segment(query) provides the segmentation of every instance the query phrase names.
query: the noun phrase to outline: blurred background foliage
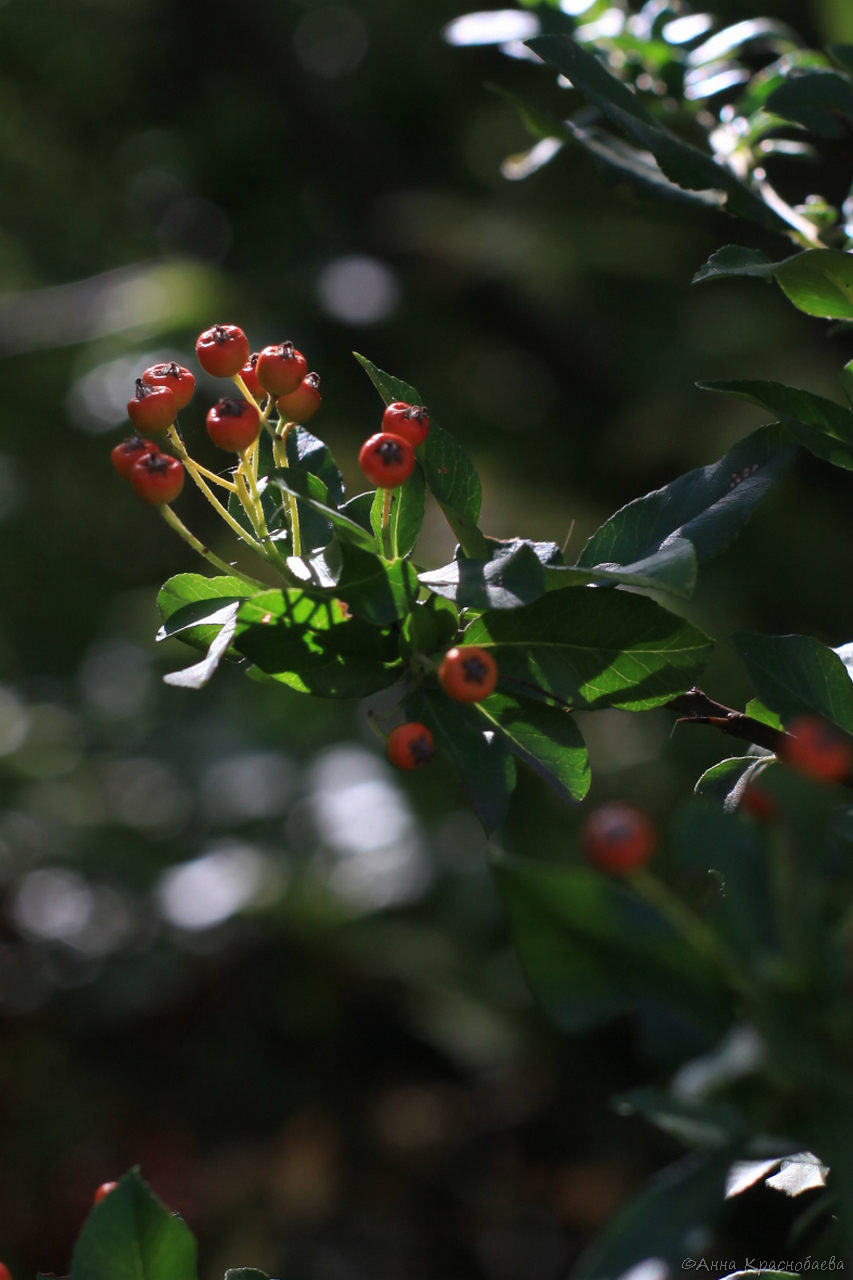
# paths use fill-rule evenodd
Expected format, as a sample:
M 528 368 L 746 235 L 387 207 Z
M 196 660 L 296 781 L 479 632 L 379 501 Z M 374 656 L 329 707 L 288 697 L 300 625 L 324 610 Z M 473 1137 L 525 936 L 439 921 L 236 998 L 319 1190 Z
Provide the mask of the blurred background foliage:
M 615 506 L 721 454 L 757 415 L 694 389 L 698 377 L 773 377 L 832 395 L 849 346 L 756 281 L 688 288 L 691 273 L 727 240 L 785 250 L 723 220 L 614 196 L 580 153 L 566 153 L 526 182 L 505 181 L 500 164 L 530 143 L 512 108 L 487 87 L 491 81 L 554 108 L 552 75 L 489 48 L 451 48 L 441 27 L 471 7 L 460 0 L 251 0 L 205 4 L 201 21 L 179 0 L 7 0 L 0 8 L 0 514 L 5 548 L 0 570 L 0 1253 L 18 1274 L 66 1269 L 71 1241 L 96 1185 L 134 1163 L 199 1232 L 205 1276 L 241 1263 L 308 1280 L 446 1276 L 503 1280 L 554 1276 L 669 1149 L 604 1105 L 643 1071 L 624 1025 L 569 1046 L 550 1035 L 524 992 L 487 870 L 485 841 L 441 765 L 402 782 L 387 769 L 362 707 L 310 701 L 225 672 L 201 694 L 165 689 L 159 676 L 182 662 L 179 646 L 154 650 L 156 586 L 174 571 L 200 568 L 150 510 L 132 500 L 108 463 L 135 375 L 158 358 L 190 359 L 195 333 L 214 322 L 240 322 L 255 347 L 292 337 L 324 379 L 317 426 L 357 493 L 356 449 L 378 423 L 378 399 L 350 355 L 353 348 L 413 383 L 482 469 L 488 533 L 569 540 L 574 550 Z M 748 692 L 724 639 L 736 627 L 808 631 L 835 645 L 852 638 L 845 592 L 827 589 L 848 561 L 846 479 L 806 459 L 761 510 L 737 547 L 704 573 L 689 615 L 722 641 L 705 687 L 735 703 Z M 700 730 L 672 733 L 668 716 L 606 712 L 587 720 L 597 798 L 625 794 L 659 812 L 673 807 L 724 749 Z M 500 844 L 513 851 L 563 858 L 577 819 L 527 776 Z M 812 44 L 853 39 L 848 0 L 771 0 L 763 12 L 791 21 Z M 440 563 L 452 546 L 436 521 L 420 546 L 423 563 Z M 180 513 L 228 556 L 205 512 L 187 494 Z M 191 439 L 217 389 L 209 381 L 184 418 Z M 814 186 L 847 179 L 848 142 Z M 714 10 L 731 21 L 757 13 L 739 0 L 720 0 Z

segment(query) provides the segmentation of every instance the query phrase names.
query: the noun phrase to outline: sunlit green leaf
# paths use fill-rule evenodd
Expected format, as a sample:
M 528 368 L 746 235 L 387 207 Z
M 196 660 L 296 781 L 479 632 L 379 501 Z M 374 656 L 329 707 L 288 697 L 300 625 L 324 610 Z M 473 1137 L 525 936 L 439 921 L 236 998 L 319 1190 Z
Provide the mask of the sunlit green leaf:
M 118 1186 L 93 1207 L 84 1224 L 73 1253 L 70 1280 L 196 1280 L 196 1248 L 194 1239 L 184 1223 L 156 1198 L 136 1169 L 120 1179 Z

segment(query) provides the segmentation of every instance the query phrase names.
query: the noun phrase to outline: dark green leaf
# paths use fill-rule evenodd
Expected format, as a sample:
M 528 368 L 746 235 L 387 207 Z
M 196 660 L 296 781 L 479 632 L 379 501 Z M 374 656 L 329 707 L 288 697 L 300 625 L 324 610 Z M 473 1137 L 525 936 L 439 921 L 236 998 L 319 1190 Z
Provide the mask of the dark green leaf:
M 654 157 L 648 150 L 635 147 L 606 129 L 569 120 L 565 123 L 573 139 L 589 152 L 597 168 L 605 180 L 621 184 L 627 183 L 640 193 L 681 203 L 719 208 L 721 199 L 715 191 L 689 191 L 670 181 L 664 174 Z
M 646 1190 L 613 1218 L 604 1232 L 583 1256 L 572 1274 L 574 1280 L 617 1280 L 651 1256 L 668 1267 L 672 1274 L 680 1274 L 685 1268 L 685 1260 L 691 1257 L 695 1242 L 709 1237 L 711 1227 L 723 1211 L 726 1175 L 735 1155 L 734 1150 L 694 1154 L 668 1167 L 654 1177 Z
M 240 1268 L 230 1268 L 225 1271 L 225 1280 L 269 1280 L 264 1272 L 252 1267 L 242 1267 Z
M 607 569 L 633 565 L 635 572 L 648 557 L 654 566 L 656 558 L 687 540 L 693 547 L 700 563 L 722 550 L 743 527 L 753 510 L 794 454 L 785 432 L 776 427 L 763 427 L 742 439 L 718 462 L 689 472 L 667 485 L 622 507 L 592 535 L 579 557 L 579 567 L 602 566 Z
M 298 498 L 300 510 L 307 507 L 323 517 L 335 530 L 341 538 L 375 553 L 378 547 L 374 537 L 359 524 L 330 505 L 326 497 L 322 482 L 309 473 L 289 468 L 272 471 L 270 481 L 284 492 Z M 325 535 L 327 542 L 330 530 Z
M 357 495 L 343 503 L 339 509 L 341 514 L 345 515 L 363 528 L 368 533 L 372 532 L 371 517 L 371 512 L 375 497 L 375 491 L 371 490 Z
M 408 648 L 409 655 L 419 652 L 426 655 L 448 647 L 457 634 L 459 623 L 458 611 L 453 603 L 439 595 L 431 594 L 426 600 L 416 603 L 403 623 L 403 639 Z
M 336 597 L 345 601 L 353 613 L 382 627 L 409 614 L 418 592 L 417 576 L 409 560 L 386 562 L 353 543 L 341 543 L 342 568 L 335 590 Z
M 755 276 L 770 281 L 780 263 L 772 262 L 762 251 L 730 245 L 715 251 L 704 265 L 693 275 L 692 284 L 709 280 L 740 276 Z
M 154 1195 L 136 1169 L 120 1179 L 117 1187 L 90 1210 L 75 1246 L 70 1273 L 71 1280 L 196 1280 L 196 1248 L 194 1239 L 183 1222 L 169 1211 Z
M 853 469 L 853 412 L 825 398 L 812 393 L 773 382 L 744 380 L 740 381 L 719 381 L 696 384 L 705 389 L 729 394 L 757 405 L 772 413 L 802 445 L 818 456 L 847 469 Z
M 238 616 L 239 633 L 234 646 L 267 675 L 299 691 L 327 697 L 362 697 L 392 684 L 399 676 L 396 639 L 389 632 L 380 630 L 357 618 L 348 618 L 335 599 L 318 600 L 296 590 L 272 590 L 244 603 Z
M 841 43 L 829 45 L 827 50 L 833 59 L 849 72 L 853 73 L 853 44 Z
M 474 705 L 484 721 L 484 727 L 492 730 L 515 756 L 531 767 L 567 802 L 575 803 L 583 799 L 589 790 L 590 778 L 588 754 L 581 732 L 571 713 L 561 709 L 494 692 L 490 697 Z
M 439 504 L 465 553 L 474 558 L 487 558 L 485 540 L 477 526 L 480 511 L 481 489 L 479 478 L 472 464 L 454 438 L 442 429 L 430 414 L 430 432 L 417 453 L 424 469 L 427 485 Z M 417 391 L 408 384 L 380 370 L 362 355 L 354 353 L 386 404 L 399 400 L 414 404 L 423 403 Z
M 338 508 L 344 499 L 344 487 L 340 472 L 330 451 L 323 441 L 316 437 L 302 426 L 298 425 L 288 433 L 285 446 L 289 466 L 314 475 L 323 482 L 332 507 Z
M 734 646 L 745 665 L 762 701 L 785 721 L 801 714 L 815 714 L 834 723 L 847 733 L 853 733 L 853 681 L 839 655 L 813 637 L 801 635 L 769 636 L 740 632 L 732 638 Z
M 498 858 L 493 865 L 498 885 L 507 909 L 518 954 L 532 990 L 558 1027 L 575 1034 L 629 1012 L 638 1019 L 645 1046 L 655 1057 L 688 1056 L 708 1050 L 728 1024 L 728 1002 L 716 970 L 684 941 L 631 887 L 583 865 L 547 865 L 525 860 Z
M 419 582 L 430 590 L 455 602 L 460 609 L 468 608 L 480 611 L 491 609 L 512 609 L 521 604 L 529 603 L 543 595 L 546 588 L 545 571 L 533 545 L 520 539 L 496 547 L 492 560 L 472 560 L 459 553 L 455 560 L 438 569 L 419 575 Z
M 495 830 L 505 819 L 516 778 L 514 761 L 500 739 L 484 736 L 482 720 L 473 706 L 454 702 L 442 693 L 423 689 L 406 699 L 407 714 L 413 720 L 426 724 L 433 734 L 437 750 L 449 760 L 471 804 L 487 833 Z
M 591 568 L 583 568 L 578 565 L 551 567 L 546 572 L 547 585 L 551 590 L 570 585 L 577 586 L 592 584 L 603 586 L 616 585 L 627 585 L 634 588 L 666 593 L 679 598 L 689 598 L 695 587 L 697 576 L 697 556 L 693 545 L 686 537 L 672 536 L 653 554 L 633 563 L 616 566 L 604 564 Z
M 694 789 L 695 793 L 719 804 L 728 812 L 735 811 L 748 784 L 766 768 L 767 756 L 747 754 L 725 759 L 706 770 L 697 781 Z
M 848 77 L 834 70 L 827 69 L 802 72 L 791 75 L 769 97 L 766 104 L 767 110 L 786 119 L 802 125 L 811 132 L 829 138 L 843 138 L 853 126 L 853 85 Z
M 561 704 L 640 710 L 659 705 L 691 686 L 711 654 L 712 642 L 695 628 L 648 599 L 620 591 L 568 589 L 551 593 L 532 604 L 514 610 L 489 613 L 474 621 L 464 634 L 464 642 L 489 648 L 498 663 L 500 690 Z
M 800 310 L 812 316 L 836 319 L 853 319 L 853 256 L 840 250 L 816 248 L 800 253 L 778 264 L 775 270 L 776 280 L 791 302 Z
M 718 191 L 729 212 L 778 230 L 785 228 L 786 224 L 727 169 L 717 163 L 708 155 L 657 124 L 626 85 L 610 74 L 601 61 L 564 34 L 537 37 L 526 43 L 542 58 L 570 80 L 573 86 L 599 108 L 607 119 L 635 143 L 651 152 L 667 178 L 680 187 L 699 192 Z
M 726 1102 L 711 1102 L 687 1101 L 656 1087 L 637 1088 L 613 1100 L 614 1107 L 621 1115 L 639 1115 L 690 1149 L 732 1149 L 744 1136 L 744 1119 L 735 1107 Z

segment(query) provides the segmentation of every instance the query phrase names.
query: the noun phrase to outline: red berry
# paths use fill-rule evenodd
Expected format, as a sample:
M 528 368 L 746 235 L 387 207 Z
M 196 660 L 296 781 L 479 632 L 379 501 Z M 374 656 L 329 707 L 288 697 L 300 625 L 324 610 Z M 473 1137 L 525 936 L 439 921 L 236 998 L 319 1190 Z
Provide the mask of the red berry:
M 265 347 L 259 354 L 256 366 L 257 378 L 263 388 L 272 396 L 286 395 L 296 390 L 307 371 L 307 360 L 294 346 L 293 342 L 287 341 L 280 344 Z
M 462 702 L 477 702 L 489 696 L 496 686 L 498 675 L 497 664 L 489 652 L 477 646 L 452 647 L 445 655 L 438 670 L 438 679 L 445 692 L 453 699 Z
M 146 369 L 142 375 L 143 383 L 153 386 L 165 386 L 172 390 L 178 412 L 187 405 L 192 397 L 195 386 L 195 379 L 190 370 L 174 361 L 154 365 Z
M 435 751 L 433 735 L 426 726 L 418 722 L 407 722 L 392 730 L 386 741 L 386 755 L 390 762 L 399 768 L 406 770 L 413 770 L 429 763 L 433 757 Z
M 629 874 L 645 865 L 657 845 L 657 830 L 650 817 L 642 810 L 631 804 L 623 802 L 610 802 L 593 811 L 587 819 L 581 831 L 581 844 L 585 855 L 589 862 L 600 869 L 618 875 Z
M 249 356 L 249 343 L 243 330 L 237 326 L 227 324 L 213 326 L 200 334 L 196 342 L 196 353 L 202 368 L 213 376 L 230 377 L 240 372 Z
M 794 768 L 811 777 L 823 781 L 839 781 L 847 776 L 853 767 L 853 746 L 849 738 L 831 724 L 815 716 L 804 715 L 794 719 L 788 726 L 788 733 L 780 752 L 781 758 Z
M 149 385 L 140 378 L 136 380 L 136 393 L 134 398 L 127 403 L 127 415 L 138 432 L 162 432 L 174 422 L 177 412 L 177 407 L 173 391 L 165 385 Z
M 257 377 L 256 368 L 259 352 L 251 353 L 249 358 L 240 370 L 239 374 L 250 394 L 258 401 L 263 400 L 266 394 Z
M 138 497 L 145 501 L 154 505 L 164 505 L 172 502 L 181 492 L 184 481 L 184 469 L 182 464 L 177 458 L 158 452 L 151 452 L 144 455 L 136 461 L 131 469 L 130 476 L 131 483 Z
M 415 465 L 414 451 L 410 443 L 399 436 L 387 433 L 376 433 L 363 444 L 359 454 L 359 464 L 366 478 L 381 488 L 392 489 L 404 483 L 410 477 Z
M 426 438 L 429 431 L 430 421 L 425 407 L 411 405 L 406 402 L 394 402 L 386 407 L 382 421 L 382 431 L 399 435 L 408 441 L 416 449 Z
M 97 1204 L 118 1187 L 118 1183 L 114 1181 L 109 1181 L 100 1185 L 95 1192 L 94 1197 L 94 1203 Z
M 139 435 L 135 434 L 126 438 L 111 450 L 111 460 L 116 470 L 123 478 L 128 479 L 133 465 L 140 457 L 151 452 L 158 452 L 157 446 L 151 441 Z
M 12 1280 L 11 1273 L 9 1269 L 4 1263 L 0 1262 L 0 1280 Z
M 221 400 L 209 410 L 206 419 L 207 431 L 213 443 L 223 450 L 241 452 L 251 446 L 257 438 L 260 430 L 260 415 L 257 407 L 244 399 L 226 399 Z
M 321 399 L 319 390 L 320 378 L 315 371 L 306 375 L 294 391 L 278 397 L 276 401 L 277 410 L 283 419 L 303 423 L 311 419 L 320 407 Z

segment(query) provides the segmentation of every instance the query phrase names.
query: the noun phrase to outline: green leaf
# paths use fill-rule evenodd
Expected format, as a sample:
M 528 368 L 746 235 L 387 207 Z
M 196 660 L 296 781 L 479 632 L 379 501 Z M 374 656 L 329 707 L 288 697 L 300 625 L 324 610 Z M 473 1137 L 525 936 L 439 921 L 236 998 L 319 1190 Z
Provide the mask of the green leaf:
M 474 705 L 486 728 L 493 730 L 514 755 L 532 768 L 568 803 L 578 803 L 589 791 L 590 777 L 588 753 L 580 730 L 571 713 L 561 709 L 497 693 Z
M 806 448 L 816 455 L 846 469 L 853 469 L 853 412 L 834 402 L 810 392 L 767 381 L 739 380 L 696 383 L 701 388 L 731 395 L 757 405 L 769 411 Z
M 425 505 L 425 483 L 424 474 L 420 466 L 416 465 L 410 477 L 402 486 L 390 491 L 391 497 L 388 525 L 391 543 L 391 553 L 394 558 L 407 557 L 414 548 L 423 522 Z M 382 519 L 386 491 L 377 488 L 370 511 L 370 524 L 378 544 L 382 545 Z
M 687 538 L 673 535 L 667 542 L 649 556 L 635 562 L 614 567 L 603 565 L 584 569 L 580 565 L 548 567 L 545 580 L 550 590 L 565 586 L 597 585 L 602 586 L 628 585 L 638 590 L 652 590 L 685 599 L 692 595 L 697 579 L 697 558 L 694 546 Z
M 783 726 L 779 716 L 768 708 L 758 698 L 753 698 L 748 701 L 745 709 L 745 714 L 751 718 L 777 730 L 782 730 Z
M 380 630 L 357 618 L 349 618 L 335 599 L 319 600 L 297 590 L 272 590 L 244 603 L 238 615 L 239 632 L 234 646 L 268 676 L 298 691 L 326 697 L 362 697 L 391 685 L 400 675 L 396 638 L 389 632 Z
M 255 1268 L 249 1267 L 243 1267 L 239 1268 L 230 1268 L 225 1271 L 225 1280 L 268 1280 L 266 1273 Z
M 775 271 L 776 280 L 790 301 L 800 310 L 812 316 L 834 319 L 853 319 L 853 256 L 840 250 L 816 248 L 804 251 L 778 264 Z
M 690 471 L 664 487 L 635 500 L 620 509 L 592 535 L 579 557 L 579 567 L 599 565 L 611 571 L 618 565 L 639 571 L 644 564 L 659 567 L 666 582 L 666 564 L 658 559 L 687 541 L 695 548 L 696 559 L 701 563 L 719 552 L 737 535 L 758 503 L 794 455 L 786 433 L 777 427 L 763 427 L 741 440 L 716 463 Z M 684 586 L 691 581 L 685 571 Z
M 202 615 L 207 602 L 211 602 L 214 608 L 218 608 L 221 604 L 249 597 L 254 593 L 244 580 L 226 576 L 209 577 L 193 573 L 183 573 L 171 577 L 161 588 L 157 597 L 157 605 L 164 622 L 168 624 L 174 613 L 188 605 L 200 603 Z
M 425 724 L 433 734 L 437 750 L 449 760 L 473 808 L 487 833 L 494 831 L 505 819 L 516 780 L 515 765 L 502 740 L 495 736 L 484 735 L 482 721 L 473 706 L 454 702 L 441 692 L 422 689 L 405 699 L 408 718 Z
M 720 202 L 730 212 L 776 230 L 786 229 L 786 224 L 727 169 L 717 163 L 708 155 L 657 124 L 627 86 L 610 74 L 601 61 L 565 35 L 546 35 L 526 42 L 531 49 L 571 81 L 572 85 L 599 108 L 608 120 L 635 143 L 651 152 L 665 175 L 670 181 L 687 190 L 705 193 L 712 190 L 720 193 Z
M 453 602 L 431 593 L 426 600 L 416 602 L 403 623 L 402 636 L 409 656 L 418 653 L 429 654 L 448 647 L 456 637 L 459 625 L 459 614 Z
M 469 459 L 453 437 L 442 429 L 430 414 L 430 430 L 426 440 L 417 453 L 423 466 L 427 483 L 466 554 L 474 558 L 487 558 L 485 539 L 477 526 L 481 502 L 481 488 L 479 478 Z M 386 404 L 399 400 L 414 404 L 423 403 L 415 388 L 397 378 L 380 370 L 362 355 L 354 353 Z
M 342 569 L 334 590 L 337 597 L 345 601 L 353 613 L 378 626 L 384 626 L 404 617 L 410 612 L 418 592 L 417 576 L 409 560 L 387 562 L 351 543 L 341 543 Z
M 719 208 L 720 198 L 715 191 L 689 191 L 670 181 L 664 174 L 654 157 L 648 150 L 635 147 L 606 129 L 592 125 L 583 125 L 569 119 L 566 124 L 572 138 L 590 154 L 596 167 L 604 179 L 620 185 L 627 183 L 641 194 L 707 208 Z
M 769 96 L 766 105 L 767 111 L 799 124 L 811 132 L 829 138 L 844 138 L 853 124 L 853 85 L 846 75 L 832 69 L 800 71 L 790 76 Z
M 744 1119 L 740 1112 L 729 1103 L 688 1101 L 654 1086 L 634 1089 L 614 1099 L 613 1104 L 619 1115 L 639 1115 L 665 1133 L 673 1137 L 689 1149 L 731 1149 L 744 1137 Z
M 693 276 L 692 283 L 698 283 L 709 280 L 741 276 L 752 276 L 771 280 L 781 263 L 773 262 L 761 251 L 732 245 L 728 245 L 714 252 L 705 264 Z
M 374 537 L 359 524 L 329 504 L 324 486 L 320 480 L 309 473 L 288 468 L 273 470 L 269 480 L 281 490 L 299 499 L 300 511 L 307 507 L 323 517 L 335 530 L 341 538 L 375 553 L 379 549 Z M 325 537 L 328 542 L 328 532 Z
M 531 989 L 557 1026 L 573 1035 L 628 1013 L 637 1019 L 645 1048 L 655 1057 L 683 1059 L 710 1048 L 729 1023 L 728 1001 L 717 972 L 702 955 L 686 947 L 681 936 L 628 885 L 583 865 L 551 865 L 499 856 L 492 865 L 507 910 L 518 955 Z
M 703 633 L 644 597 L 619 591 L 568 589 L 553 592 L 530 605 L 513 610 L 489 613 L 474 621 L 464 634 L 464 642 L 489 648 L 498 663 L 500 690 L 560 704 L 640 710 L 660 705 L 692 685 L 711 654 L 712 643 Z
M 762 701 L 785 721 L 802 714 L 815 714 L 835 724 L 847 733 L 853 733 L 853 681 L 839 655 L 813 637 L 801 635 L 769 636 L 743 632 L 732 637 L 733 645 L 744 663 Z
M 201 661 L 179 671 L 167 674 L 163 678 L 165 683 L 174 687 L 200 689 L 212 678 L 231 646 L 237 631 L 237 621 L 240 602 L 236 601 L 224 607 L 218 632 L 211 641 L 206 655 Z
M 645 1190 L 611 1220 L 604 1232 L 583 1255 L 572 1274 L 572 1280 L 616 1280 L 651 1256 L 676 1274 L 683 1272 L 685 1260 L 691 1258 L 695 1240 L 709 1237 L 711 1227 L 723 1211 L 726 1175 L 736 1152 L 731 1149 L 691 1155 L 666 1168 L 652 1179 Z
M 521 539 L 495 545 L 493 557 L 488 560 L 469 559 L 457 551 L 457 558 L 445 566 L 419 575 L 420 583 L 437 594 L 454 601 L 460 609 L 486 610 L 491 609 L 512 609 L 539 598 L 546 590 L 545 571 L 536 547 L 557 548 L 552 543 L 533 544 Z
M 316 437 L 303 426 L 299 425 L 289 432 L 285 444 L 285 448 L 289 466 L 316 476 L 323 484 L 333 507 L 338 508 L 344 499 L 344 488 L 341 474 L 330 451 L 324 442 Z
M 718 804 L 728 813 L 736 809 L 745 790 L 754 777 L 759 775 L 767 766 L 766 762 L 774 757 L 745 754 L 735 757 L 729 757 L 712 766 L 703 773 L 697 781 L 694 788 L 695 794 L 706 798 Z
M 121 1178 L 116 1188 L 92 1208 L 84 1224 L 73 1253 L 70 1280 L 196 1280 L 196 1244 L 187 1227 L 156 1198 L 136 1169 Z

